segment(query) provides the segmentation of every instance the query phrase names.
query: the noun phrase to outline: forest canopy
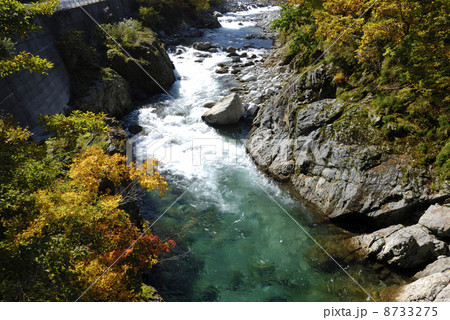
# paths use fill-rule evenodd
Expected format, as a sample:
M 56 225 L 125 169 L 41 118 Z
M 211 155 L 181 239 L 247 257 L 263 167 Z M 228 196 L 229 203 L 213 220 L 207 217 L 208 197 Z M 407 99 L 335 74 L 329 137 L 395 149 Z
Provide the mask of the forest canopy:
M 450 36 L 448 31 L 450 26 L 450 3 L 445 0 L 288 0 L 282 7 L 280 18 L 274 21 L 273 27 L 279 31 L 288 49 L 287 59 L 300 70 L 314 63 L 326 63 L 333 64 L 336 71 L 335 81 L 342 88 L 341 92 L 352 93 L 360 99 L 372 95 L 372 109 L 382 116 L 381 130 L 385 133 L 387 140 L 402 141 L 396 145 L 408 145 L 413 147 L 405 151 L 411 153 L 417 165 L 432 165 L 441 181 L 450 180 L 450 112 L 449 108 L 450 102 L 449 88 L 450 82 Z M 393 132 L 387 128 L 396 128 Z

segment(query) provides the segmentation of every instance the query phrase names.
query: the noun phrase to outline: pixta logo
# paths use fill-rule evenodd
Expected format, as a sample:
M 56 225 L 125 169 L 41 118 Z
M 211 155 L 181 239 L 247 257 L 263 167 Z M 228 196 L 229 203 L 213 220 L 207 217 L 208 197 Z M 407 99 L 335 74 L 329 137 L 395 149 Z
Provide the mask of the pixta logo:
M 229 139 L 221 137 L 213 138 L 193 138 L 189 140 L 168 136 L 161 134 L 162 138 L 154 139 L 142 132 L 127 140 L 126 145 L 126 156 L 128 165 L 134 162 L 141 164 L 148 159 L 157 159 L 162 165 L 173 164 L 196 167 L 218 162 L 228 165 L 239 165 L 245 157 L 245 141 L 236 139 Z

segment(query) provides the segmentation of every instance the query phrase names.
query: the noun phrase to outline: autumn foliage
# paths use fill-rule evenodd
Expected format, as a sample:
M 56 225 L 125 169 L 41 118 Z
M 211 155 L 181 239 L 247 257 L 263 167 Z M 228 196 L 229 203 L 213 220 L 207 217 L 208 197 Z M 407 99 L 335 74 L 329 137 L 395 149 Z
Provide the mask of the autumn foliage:
M 21 3 L 24 1 L 12 0 L 2 0 L 0 3 L 0 77 L 5 77 L 11 74 L 24 70 L 45 74 L 47 70 L 53 67 L 53 64 L 47 60 L 42 58 L 38 55 L 23 51 L 16 53 L 14 40 L 28 36 L 30 32 L 35 32 L 39 30 L 40 26 L 34 22 L 35 16 L 42 15 L 50 16 L 54 13 L 59 3 L 57 0 L 37 1 L 26 3 Z
M 156 262 L 159 255 L 170 251 L 175 244 L 173 241 L 163 241 L 149 231 L 147 222 L 140 226 L 133 224 L 128 213 L 121 208 L 123 203 L 130 200 L 130 190 L 138 188 L 163 193 L 167 187 L 166 179 L 156 170 L 157 160 L 149 160 L 142 167 L 135 164 L 127 167 L 125 157 L 118 153 L 108 155 L 97 142 L 108 137 L 109 131 L 100 116 L 77 113 L 70 116 L 57 115 L 43 119 L 48 129 L 60 122 L 59 132 L 43 146 L 29 141 L 30 132 L 15 125 L 11 118 L 1 118 L 0 123 L 0 161 L 2 166 L 0 188 L 0 301 L 74 301 L 103 273 L 107 271 L 80 300 L 85 301 L 133 301 L 141 299 L 142 272 L 148 272 Z M 84 139 L 75 139 L 79 144 L 65 144 L 60 148 L 54 148 L 54 141 L 64 139 L 65 132 L 76 133 L 93 142 L 86 144 Z M 67 165 L 67 147 L 76 148 L 77 153 Z M 88 117 L 92 122 L 86 123 Z M 66 160 L 62 165 L 60 159 Z M 101 122 L 103 127 L 97 126 Z
M 279 30 L 288 50 L 286 61 L 299 71 L 315 63 L 325 63 L 332 64 L 336 83 L 348 96 L 353 96 L 352 101 L 369 97 L 373 114 L 379 115 L 382 119 L 379 129 L 389 142 L 404 146 L 402 153 L 411 153 L 415 166 L 432 167 L 441 184 L 450 178 L 450 143 L 448 139 L 450 130 L 449 86 L 450 82 L 450 57 L 449 42 L 450 6 L 447 0 L 288 0 L 282 7 L 281 17 L 274 22 L 273 27 Z

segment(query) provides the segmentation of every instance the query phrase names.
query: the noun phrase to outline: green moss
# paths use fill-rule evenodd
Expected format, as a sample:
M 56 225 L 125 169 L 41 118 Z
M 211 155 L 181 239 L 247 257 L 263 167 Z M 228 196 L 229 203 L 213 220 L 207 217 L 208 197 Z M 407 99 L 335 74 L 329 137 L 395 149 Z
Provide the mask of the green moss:
M 143 284 L 141 288 L 142 288 L 141 295 L 141 299 L 144 301 L 155 301 L 159 300 L 159 296 L 155 288 L 152 287 L 147 285 Z
M 448 141 L 437 156 L 436 158 L 436 162 L 434 163 L 435 167 L 436 174 L 437 174 L 441 183 L 450 180 L 450 141 Z

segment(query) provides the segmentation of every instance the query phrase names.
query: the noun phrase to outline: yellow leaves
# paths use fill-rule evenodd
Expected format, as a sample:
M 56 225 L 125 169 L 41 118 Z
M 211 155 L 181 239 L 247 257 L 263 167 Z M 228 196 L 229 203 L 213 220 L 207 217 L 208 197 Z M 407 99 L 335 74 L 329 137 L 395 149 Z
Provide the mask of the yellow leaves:
M 71 154 L 62 165 L 60 158 L 53 156 L 45 157 L 49 150 L 42 146 L 42 150 L 34 143 L 27 142 L 30 135 L 28 130 L 17 127 L 10 118 L 0 117 L 0 152 L 12 155 L 2 163 L 4 171 L 10 175 L 1 176 L 2 188 L 7 187 L 3 195 L 8 199 L 13 199 L 14 208 L 0 204 L 0 221 L 5 231 L 5 251 L 20 263 L 31 267 L 18 271 L 11 268 L 7 271 L 13 287 L 26 283 L 31 296 L 52 300 L 66 300 L 80 294 L 96 280 L 104 271 L 109 270 L 85 296 L 85 300 L 106 301 L 138 301 L 141 290 L 141 272 L 149 270 L 157 261 L 158 255 L 170 251 L 176 243 L 169 241 L 165 242 L 148 232 L 142 236 L 142 231 L 130 220 L 130 216 L 118 206 L 135 199 L 141 190 L 137 186 L 141 185 L 145 190 L 157 190 L 161 192 L 167 188 L 166 179 L 156 170 L 157 160 L 149 160 L 141 166 L 134 164 L 127 166 L 125 157 L 119 154 L 107 155 L 99 146 L 91 147 L 74 158 L 72 154 L 78 153 L 78 147 L 66 146 L 65 151 Z M 102 114 L 94 116 L 74 114 L 73 119 L 62 116 L 48 118 L 48 123 L 56 128 L 66 125 L 75 133 L 90 130 L 101 132 L 105 129 Z M 10 176 L 17 176 L 21 173 L 20 183 L 10 183 Z M 42 156 L 34 158 L 38 150 L 42 152 Z M 36 172 L 51 171 L 48 176 Z M 117 263 L 109 269 L 107 268 L 120 257 Z M 32 189 L 21 189 L 32 184 Z M 10 295 L 16 297 L 15 288 Z M 36 282 L 36 273 L 40 277 Z
M 16 125 L 11 115 L 8 117 L 0 117 L 0 143 L 3 143 L 11 145 L 20 142 L 24 142 L 28 140 L 31 134 L 27 128 L 22 128 Z
M 35 72 L 40 73 L 46 75 L 46 71 L 55 65 L 47 60 L 40 57 L 41 56 L 30 54 L 32 53 L 22 51 L 16 55 L 10 58 L 0 58 L 0 77 L 5 77 L 10 74 L 18 72 L 24 69 L 31 73 Z
M 162 197 L 164 191 L 167 190 L 167 183 L 164 177 L 155 169 L 159 163 L 156 159 L 147 159 L 144 163 L 140 169 L 134 162 L 130 167 L 130 179 L 136 179 L 142 188 L 146 189 L 148 191 L 154 190 L 158 190 Z
M 369 6 L 372 1 L 366 1 L 368 0 L 363 1 L 357 0 L 359 1 L 351 0 L 324 0 L 323 3 L 323 7 L 328 11 L 334 15 L 351 15 L 355 17 L 361 15 Z
M 90 192 L 98 192 L 101 180 L 107 180 L 112 182 L 116 186 L 128 181 L 136 180 L 146 191 L 157 190 L 161 193 L 167 189 L 167 183 L 164 177 L 155 169 L 158 164 L 157 160 L 146 160 L 142 167 L 139 167 L 134 163 L 129 166 L 126 165 L 126 157 L 119 154 L 110 155 L 106 155 L 100 147 L 94 146 L 78 157 L 74 159 L 73 163 L 70 167 L 70 171 L 69 175 L 75 185 L 83 186 Z
M 116 209 L 119 205 L 122 200 L 122 196 L 118 195 L 117 196 L 109 195 L 105 195 L 101 197 L 99 203 L 98 201 L 98 206 L 102 209 L 106 211 L 111 211 Z
M 98 280 L 88 293 L 84 296 L 84 300 L 93 301 L 133 301 L 137 299 L 139 294 L 128 289 L 128 285 L 129 281 L 127 273 L 131 268 L 128 264 L 121 264 L 113 267 Z M 94 259 L 86 263 L 78 263 L 75 270 L 83 271 L 79 273 L 78 282 L 82 283 L 86 288 L 97 280 L 99 275 L 100 275 L 109 267 L 98 260 L 98 259 Z

